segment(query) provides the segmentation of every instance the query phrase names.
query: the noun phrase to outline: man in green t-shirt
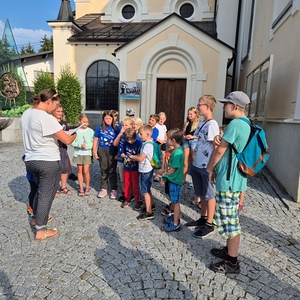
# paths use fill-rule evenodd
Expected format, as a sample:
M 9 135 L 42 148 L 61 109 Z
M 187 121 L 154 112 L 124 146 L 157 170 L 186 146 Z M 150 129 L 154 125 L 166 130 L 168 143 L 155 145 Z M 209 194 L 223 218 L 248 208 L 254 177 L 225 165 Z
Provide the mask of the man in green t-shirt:
M 230 162 L 229 156 L 231 152 L 229 150 L 229 145 L 233 143 L 239 153 L 243 150 L 248 140 L 250 132 L 250 126 L 241 118 L 246 118 L 246 109 L 250 101 L 249 97 L 244 93 L 240 91 L 231 92 L 225 99 L 218 100 L 223 103 L 224 117 L 233 119 L 226 128 L 219 145 L 214 149 L 207 167 L 207 171 L 209 174 L 209 180 L 216 183 L 216 206 L 215 219 L 219 233 L 226 238 L 226 246 L 219 249 L 211 249 L 211 253 L 215 256 L 224 260 L 219 262 L 210 264 L 210 269 L 216 272 L 223 273 L 240 273 L 240 268 L 238 259 L 238 254 L 241 230 L 239 219 L 239 213 L 238 209 L 239 205 L 240 194 L 247 189 L 247 179 L 240 172 L 237 166 L 237 159 L 234 153 L 232 157 L 230 177 L 228 180 L 227 173 Z

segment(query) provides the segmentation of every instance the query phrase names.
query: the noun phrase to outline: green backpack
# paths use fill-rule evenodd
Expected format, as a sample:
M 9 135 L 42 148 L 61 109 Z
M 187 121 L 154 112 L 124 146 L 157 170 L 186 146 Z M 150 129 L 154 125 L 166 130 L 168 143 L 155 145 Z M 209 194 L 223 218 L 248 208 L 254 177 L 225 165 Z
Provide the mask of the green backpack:
M 160 145 L 154 142 L 151 141 L 144 143 L 144 147 L 147 143 L 151 143 L 153 146 L 153 152 L 152 161 L 151 159 L 150 163 L 154 170 L 155 169 L 161 169 L 162 167 L 162 153 Z

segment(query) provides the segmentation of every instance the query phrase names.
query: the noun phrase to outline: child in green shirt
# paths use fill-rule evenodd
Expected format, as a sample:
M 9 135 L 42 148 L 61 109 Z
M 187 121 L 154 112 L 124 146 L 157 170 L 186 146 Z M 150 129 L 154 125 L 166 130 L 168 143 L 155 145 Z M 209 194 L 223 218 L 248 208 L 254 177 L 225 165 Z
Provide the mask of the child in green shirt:
M 171 203 L 171 210 L 174 211 L 174 214 L 164 219 L 165 226 L 163 226 L 162 230 L 168 232 L 180 230 L 180 193 L 184 178 L 183 174 L 184 164 L 184 153 L 182 147 L 180 146 L 183 136 L 183 131 L 177 128 L 176 129 L 172 129 L 167 132 L 167 142 L 169 147 L 174 147 L 169 159 L 167 169 L 163 170 L 163 175 L 161 181 L 161 186 L 167 185 L 167 193 L 169 194 Z

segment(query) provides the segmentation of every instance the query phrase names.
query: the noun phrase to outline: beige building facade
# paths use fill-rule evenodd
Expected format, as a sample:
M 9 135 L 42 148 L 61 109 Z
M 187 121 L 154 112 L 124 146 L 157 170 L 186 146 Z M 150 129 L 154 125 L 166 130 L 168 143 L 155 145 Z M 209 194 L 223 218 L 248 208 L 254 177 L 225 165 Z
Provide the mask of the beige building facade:
M 83 87 L 82 104 L 86 112 L 97 117 L 97 123 L 103 110 L 111 108 L 119 111 L 120 118 L 124 117 L 126 108 L 131 107 L 135 109 L 137 115 L 147 122 L 149 115 L 163 111 L 167 113 L 167 128 L 182 127 L 188 108 L 196 105 L 200 96 L 204 94 L 212 94 L 218 99 L 233 90 L 244 90 L 252 100 L 248 113 L 253 122 L 262 125 L 266 131 L 271 155 L 267 166 L 295 200 L 300 202 L 300 159 L 298 153 L 300 145 L 300 84 L 299 33 L 299 0 L 268 0 L 264 1 L 218 0 L 163 0 L 74 0 L 76 13 L 73 17 L 68 0 L 62 1 L 58 19 L 47 22 L 53 28 L 54 54 L 54 74 L 58 75 L 62 66 L 69 64 L 80 80 Z M 120 96 L 120 84 L 130 82 L 139 84 L 139 98 L 131 98 L 126 95 Z M 222 105 L 218 104 L 214 116 L 221 126 L 223 120 Z M 101 90 L 115 91 L 111 98 L 104 99 Z M 113 70 L 107 73 L 107 81 L 105 86 L 105 69 Z
M 246 57 L 240 57 L 238 68 L 239 69 L 237 82 L 239 89 L 246 91 L 252 101 L 249 113 L 251 118 L 265 128 L 270 149 L 270 159 L 268 163 L 268 167 L 293 198 L 300 203 L 300 157 L 299 153 L 300 145 L 300 42 L 299 34 L 300 22 L 300 1 L 270 0 L 268 1 L 248 1 L 253 5 L 252 24 L 248 33 L 248 48 L 241 46 L 240 53 L 244 53 Z M 248 8 L 244 5 L 242 9 L 242 13 Z
M 100 114 L 107 106 L 102 107 L 96 99 L 97 103 L 92 110 L 87 89 L 87 74 L 92 65 L 97 62 L 108 62 L 117 68 L 119 82 L 139 82 L 141 86 L 139 99 L 119 97 L 117 108 L 110 107 L 119 111 L 121 118 L 125 116 L 126 107 L 133 107 L 145 123 L 151 114 L 165 110 L 168 115 L 168 127 L 182 127 L 189 108 L 197 105 L 199 97 L 204 94 L 213 94 L 216 98 L 223 97 L 226 82 L 227 62 L 232 56 L 232 48 L 204 30 L 203 26 L 213 26 L 213 19 L 214 1 L 189 1 L 187 8 L 184 1 L 126 0 L 111 1 L 89 0 L 75 0 L 76 12 L 74 19 L 60 15 L 56 21 L 47 21 L 53 30 L 54 52 L 54 74 L 58 75 L 62 66 L 69 64 L 78 77 L 83 87 L 82 105 L 87 113 Z M 219 105 L 215 112 L 215 118 L 222 124 L 222 109 Z M 179 12 L 184 8 L 190 10 L 190 17 L 183 17 Z M 127 9 L 133 11 L 131 19 L 123 12 Z M 165 89 L 173 90 L 169 95 L 164 94 Z M 165 86 L 164 79 L 169 81 Z M 105 34 L 103 28 L 108 28 Z M 111 37 L 107 32 L 111 31 Z M 172 93 L 176 96 L 171 97 Z

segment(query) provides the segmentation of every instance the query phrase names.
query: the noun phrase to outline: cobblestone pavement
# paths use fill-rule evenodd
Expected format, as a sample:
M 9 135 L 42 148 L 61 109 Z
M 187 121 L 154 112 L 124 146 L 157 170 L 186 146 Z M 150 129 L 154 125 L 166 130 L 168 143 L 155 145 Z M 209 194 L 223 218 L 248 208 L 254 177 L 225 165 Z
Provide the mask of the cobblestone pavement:
M 54 218 L 49 227 L 57 227 L 60 231 L 59 236 L 43 241 L 35 241 L 26 211 L 26 205 L 29 188 L 25 175 L 25 167 L 21 159 L 23 152 L 22 144 L 11 144 L 0 142 L 1 183 L 0 209 L 0 299 L 204 299 L 215 300 L 228 299 L 300 299 L 300 232 L 299 221 L 300 205 L 290 201 L 267 172 L 249 180 L 249 187 L 245 199 L 245 212 L 240 215 L 243 232 L 240 251 L 241 271 L 239 275 L 223 275 L 212 272 L 207 267 L 210 262 L 218 260 L 209 253 L 211 247 L 222 247 L 225 241 L 217 234 L 205 240 L 200 240 L 192 237 L 192 231 L 184 226 L 180 231 L 169 234 L 161 231 L 163 216 L 159 213 L 168 202 L 157 183 L 153 183 L 153 193 L 157 207 L 154 221 L 138 221 L 135 217 L 139 214 L 130 207 L 124 209 L 120 207 L 120 202 L 106 198 L 100 200 L 96 197 L 99 186 L 99 164 L 94 162 L 91 170 L 93 195 L 80 198 L 76 195 L 76 182 L 69 181 L 73 196 L 62 195 L 54 201 L 51 213 Z M 199 218 L 198 210 L 190 204 L 189 200 L 192 196 L 192 191 L 185 185 L 182 195 L 182 223 Z

